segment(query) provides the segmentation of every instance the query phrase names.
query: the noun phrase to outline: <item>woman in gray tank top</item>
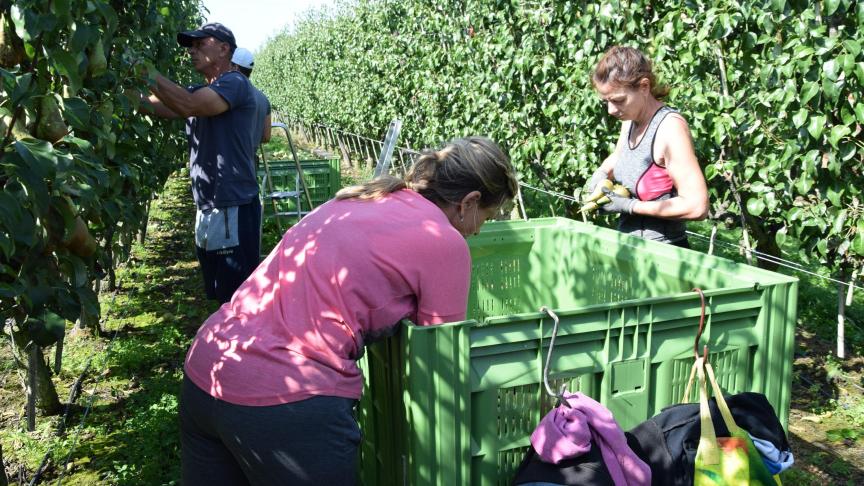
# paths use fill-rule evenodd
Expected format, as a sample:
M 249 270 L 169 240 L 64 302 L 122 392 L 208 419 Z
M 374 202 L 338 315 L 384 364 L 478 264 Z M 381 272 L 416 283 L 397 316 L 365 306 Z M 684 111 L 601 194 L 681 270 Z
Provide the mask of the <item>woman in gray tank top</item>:
M 688 247 L 684 221 L 705 219 L 709 210 L 706 183 L 694 151 L 687 122 L 677 111 L 664 105 L 660 100 L 669 92 L 667 87 L 658 85 L 649 60 L 638 50 L 630 47 L 614 46 L 603 55 L 592 74 L 592 82 L 601 99 L 607 103 L 608 113 L 623 122 L 616 148 L 593 174 L 585 189 L 591 193 L 600 181 L 609 178 L 623 185 L 629 190 L 631 198 L 624 198 L 608 192 L 611 202 L 602 207 L 605 212 L 620 213 L 619 230 L 643 238 Z

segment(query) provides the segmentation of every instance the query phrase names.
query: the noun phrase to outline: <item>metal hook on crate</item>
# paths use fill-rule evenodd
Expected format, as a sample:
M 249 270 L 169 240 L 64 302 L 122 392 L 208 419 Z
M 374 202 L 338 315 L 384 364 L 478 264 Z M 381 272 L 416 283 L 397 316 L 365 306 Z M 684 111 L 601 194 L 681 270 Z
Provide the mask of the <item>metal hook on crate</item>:
M 559 318 L 552 310 L 545 306 L 541 306 L 540 312 L 546 312 L 554 321 L 553 329 L 549 344 L 546 360 L 543 371 L 543 381 L 547 394 L 551 397 L 556 399 L 556 406 L 564 405 L 569 408 L 572 408 L 564 398 L 564 392 L 567 384 L 562 384 L 560 391 L 556 393 L 549 384 L 548 379 L 549 368 L 555 340 L 557 335 L 559 324 Z
M 693 288 L 692 291 L 696 292 L 700 295 L 701 308 L 701 312 L 699 326 L 694 343 L 694 357 L 698 359 L 700 357 L 698 348 L 700 339 L 704 329 L 704 325 L 706 310 L 705 297 L 703 291 L 699 288 Z M 708 363 L 708 345 L 703 345 L 703 357 L 704 363 Z

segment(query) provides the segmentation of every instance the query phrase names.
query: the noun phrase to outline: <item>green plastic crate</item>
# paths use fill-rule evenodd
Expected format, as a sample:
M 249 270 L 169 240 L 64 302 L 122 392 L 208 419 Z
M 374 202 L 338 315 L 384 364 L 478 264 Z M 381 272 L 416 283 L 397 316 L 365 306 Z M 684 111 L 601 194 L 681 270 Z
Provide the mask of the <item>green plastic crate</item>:
M 607 406 L 625 430 L 658 413 L 663 407 L 680 402 L 693 360 L 693 346 L 700 315 L 700 297 L 690 289 L 700 286 L 706 297 L 706 326 L 702 342 L 707 343 L 720 386 L 728 393 L 751 391 L 766 394 L 785 427 L 788 420 L 797 297 L 797 279 L 693 251 L 631 237 L 615 231 L 560 218 L 547 218 L 529 221 L 487 223 L 480 235 L 469 239 L 473 261 L 472 282 L 467 321 L 423 328 L 404 321 L 400 334 L 371 346 L 361 362 L 367 382 L 358 417 L 365 437 L 361 449 L 361 482 L 367 485 L 508 485 L 529 444 L 530 433 L 553 405 L 542 384 L 542 372 L 553 321 L 537 311 L 544 305 L 555 310 L 561 320 L 551 365 L 550 381 L 555 390 L 565 383 L 569 391 L 581 391 Z
M 303 212 L 307 212 L 333 198 L 341 186 L 340 162 L 338 158 L 326 159 L 300 160 L 313 208 L 309 208 L 304 194 L 300 194 L 300 205 Z M 293 191 L 298 189 L 302 190 L 302 186 L 298 185 L 296 165 L 293 160 L 268 161 L 273 191 Z M 297 213 L 296 199 L 283 199 L 276 202 L 277 209 L 281 213 Z M 261 194 L 268 194 L 272 189 L 263 181 L 266 173 L 262 164 L 258 168 L 258 178 Z M 263 213 L 265 218 L 273 217 L 273 203 L 266 199 L 263 204 Z

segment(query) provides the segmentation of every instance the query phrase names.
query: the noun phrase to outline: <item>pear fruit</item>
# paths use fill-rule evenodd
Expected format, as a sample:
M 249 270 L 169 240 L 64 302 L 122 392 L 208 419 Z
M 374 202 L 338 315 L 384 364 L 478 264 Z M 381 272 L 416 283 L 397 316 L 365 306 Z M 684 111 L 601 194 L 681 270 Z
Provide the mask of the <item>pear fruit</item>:
M 53 93 L 43 97 L 41 101 L 39 121 L 36 128 L 36 137 L 53 143 L 64 137 L 68 132 L 68 128 L 63 119 Z
M 8 11 L 4 12 L 0 11 L 0 67 L 7 68 L 11 68 L 21 63 L 26 57 L 22 40 L 18 36 L 11 18 Z
M 106 72 L 108 66 L 106 57 L 105 55 L 103 42 L 100 38 L 90 51 L 88 57 L 88 74 L 92 77 L 96 77 L 100 76 Z
M 112 120 L 114 112 L 114 106 L 112 100 L 105 98 L 107 99 L 103 100 L 98 109 L 103 118 L 106 122 L 110 122 Z
M 86 223 L 80 216 L 76 216 L 75 221 L 75 225 L 69 236 L 62 241 L 62 244 L 72 253 L 81 257 L 88 257 L 94 254 L 97 249 L 97 243 L 90 233 Z
M 621 197 L 629 198 L 630 194 L 628 189 L 622 185 L 618 184 L 613 184 L 612 181 L 607 179 L 597 186 L 600 190 L 599 196 L 595 196 L 596 192 L 586 199 L 587 203 L 583 205 L 581 211 L 585 213 L 589 213 L 597 210 L 602 206 L 612 201 L 606 194 L 602 192 L 602 188 L 606 188 L 610 190 L 615 194 Z
M 604 179 L 602 182 L 598 183 L 593 192 L 589 195 L 583 198 L 583 204 L 593 202 L 604 196 L 603 190 L 604 188 L 609 190 L 613 190 L 613 182 L 609 179 Z

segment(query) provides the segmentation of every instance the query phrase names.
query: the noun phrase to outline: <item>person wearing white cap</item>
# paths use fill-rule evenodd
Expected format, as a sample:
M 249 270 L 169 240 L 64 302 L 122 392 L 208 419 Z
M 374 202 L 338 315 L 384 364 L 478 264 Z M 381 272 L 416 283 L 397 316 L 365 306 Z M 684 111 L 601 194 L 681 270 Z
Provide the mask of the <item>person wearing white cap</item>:
M 264 94 L 253 85 L 259 110 L 259 118 L 262 122 L 260 127 L 256 127 L 256 133 L 262 133 L 260 139 L 262 143 L 268 142 L 271 137 L 271 106 L 269 101 Z M 248 78 L 250 78 L 254 65 L 254 58 L 251 52 L 247 49 L 238 46 L 232 57 L 232 67 L 242 73 Z
M 229 302 L 237 288 L 258 265 L 260 257 L 260 240 L 261 208 L 256 174 L 255 151 L 261 140 L 260 126 L 262 122 L 255 90 L 248 78 L 232 68 L 231 59 L 237 47 L 233 33 L 221 23 L 208 23 L 195 30 L 177 33 L 177 42 L 187 49 L 194 69 L 205 77 L 206 84 L 185 88 L 157 73 L 151 76 L 150 96 L 141 106 L 157 116 L 186 119 L 186 132 L 190 150 L 190 172 L 193 196 L 197 207 L 195 232 L 196 252 L 202 271 L 206 296 L 222 303 Z
M 242 47 L 238 47 L 233 54 L 231 63 L 236 66 L 238 70 L 248 78 L 251 77 L 251 74 L 254 67 L 254 56 L 249 50 Z

